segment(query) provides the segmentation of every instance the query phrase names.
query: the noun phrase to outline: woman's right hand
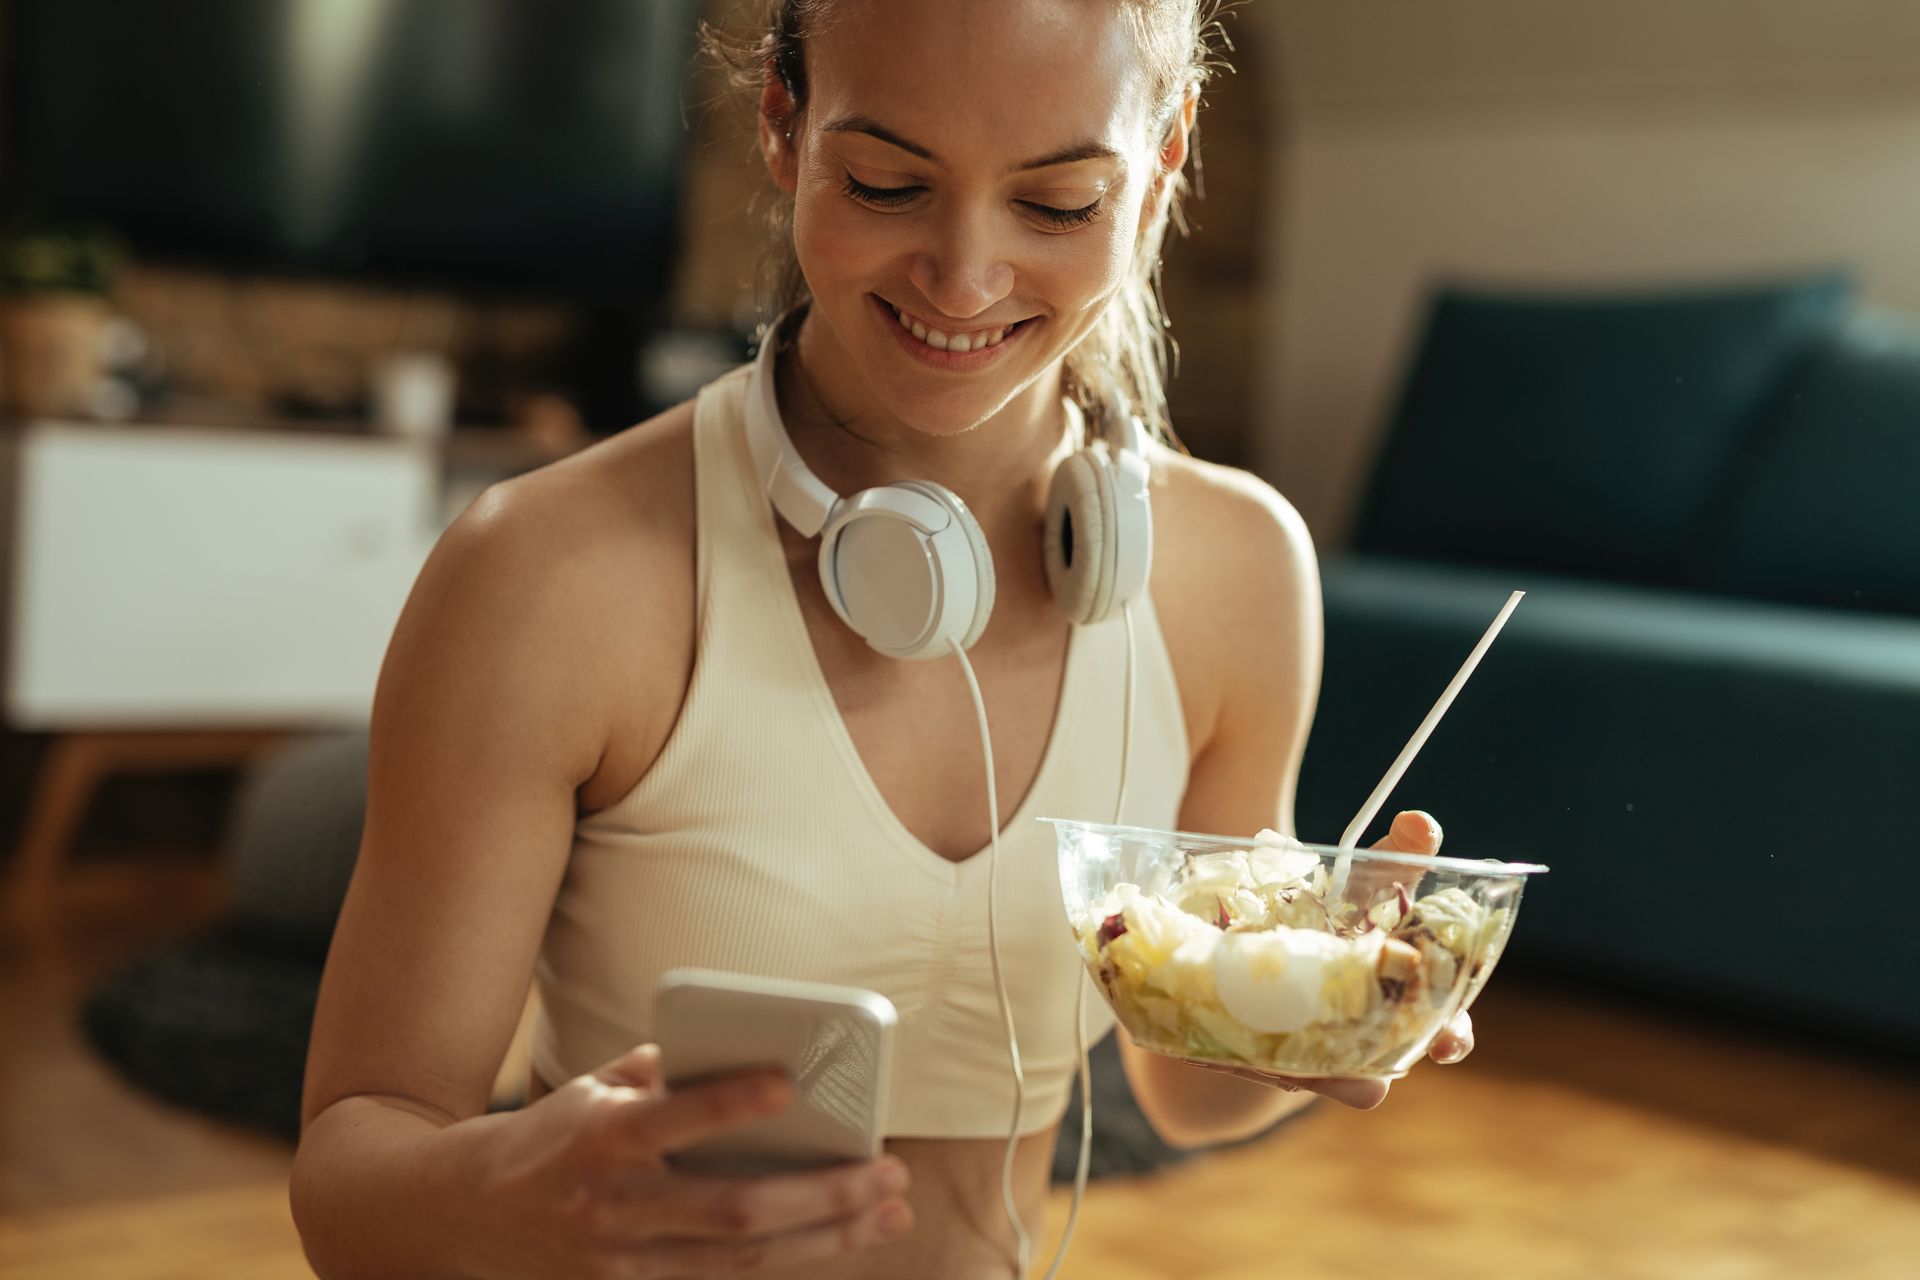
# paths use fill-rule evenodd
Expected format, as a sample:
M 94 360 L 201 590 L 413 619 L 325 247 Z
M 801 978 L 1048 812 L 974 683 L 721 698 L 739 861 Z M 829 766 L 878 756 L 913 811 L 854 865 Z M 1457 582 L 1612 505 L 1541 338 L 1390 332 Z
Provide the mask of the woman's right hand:
M 709 1176 L 678 1172 L 667 1163 L 669 1153 L 721 1132 L 787 1109 L 793 1089 L 777 1071 L 751 1072 L 671 1090 L 663 1083 L 658 1046 L 643 1045 L 589 1074 L 576 1078 L 518 1112 L 495 1116 L 467 1171 L 477 1237 L 486 1237 L 483 1270 L 504 1280 L 722 1276 L 849 1254 L 898 1237 L 911 1227 L 906 1168 L 895 1156 L 827 1170 L 759 1177 Z

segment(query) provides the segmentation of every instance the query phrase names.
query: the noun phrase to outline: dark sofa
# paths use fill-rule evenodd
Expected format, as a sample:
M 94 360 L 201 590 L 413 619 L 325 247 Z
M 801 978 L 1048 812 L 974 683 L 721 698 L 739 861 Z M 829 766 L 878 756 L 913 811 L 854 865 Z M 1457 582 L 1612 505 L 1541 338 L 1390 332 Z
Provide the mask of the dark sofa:
M 1444 822 L 1449 852 L 1545 861 L 1553 871 L 1530 886 L 1508 964 L 1565 972 L 1595 986 L 1638 988 L 1812 1032 L 1834 1031 L 1908 1049 L 1920 1047 L 1920 963 L 1908 875 L 1920 861 L 1920 326 L 1856 308 L 1844 278 L 1826 275 L 1747 287 L 1635 296 L 1533 297 L 1446 290 L 1436 298 L 1347 552 L 1324 564 L 1327 646 L 1323 690 L 1302 776 L 1298 817 L 1304 838 L 1334 839 L 1515 586 L 1530 593 L 1383 812 L 1423 806 Z

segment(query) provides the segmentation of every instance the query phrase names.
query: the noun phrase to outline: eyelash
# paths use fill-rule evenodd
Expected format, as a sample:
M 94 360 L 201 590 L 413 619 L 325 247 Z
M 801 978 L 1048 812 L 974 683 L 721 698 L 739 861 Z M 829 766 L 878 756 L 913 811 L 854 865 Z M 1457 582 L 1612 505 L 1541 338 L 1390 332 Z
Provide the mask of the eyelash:
M 893 188 L 875 188 L 862 183 L 848 175 L 844 190 L 846 195 L 859 201 L 885 208 L 900 206 L 925 189 L 917 186 Z M 1104 201 L 1096 200 L 1091 204 L 1075 210 L 1064 210 L 1023 201 L 1019 202 L 1026 208 L 1059 227 L 1068 228 L 1082 226 L 1092 222 L 1099 216 Z

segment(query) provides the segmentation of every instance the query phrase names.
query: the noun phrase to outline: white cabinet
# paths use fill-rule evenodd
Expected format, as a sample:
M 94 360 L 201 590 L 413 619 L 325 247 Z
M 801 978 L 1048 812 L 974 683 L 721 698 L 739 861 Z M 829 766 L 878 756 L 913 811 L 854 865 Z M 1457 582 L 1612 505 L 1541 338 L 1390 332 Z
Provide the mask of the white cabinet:
M 48 422 L 9 432 L 10 526 L 5 712 L 9 726 L 22 731 L 364 724 L 390 632 L 427 553 L 445 524 L 442 453 L 435 444 L 361 436 Z

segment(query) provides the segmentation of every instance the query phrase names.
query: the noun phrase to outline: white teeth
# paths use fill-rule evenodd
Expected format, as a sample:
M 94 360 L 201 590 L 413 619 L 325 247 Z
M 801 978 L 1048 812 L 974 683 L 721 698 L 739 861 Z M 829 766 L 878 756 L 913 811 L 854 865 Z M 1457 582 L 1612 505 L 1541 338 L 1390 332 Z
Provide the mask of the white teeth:
M 937 349 L 953 351 L 959 353 L 982 350 L 997 345 L 1005 340 L 1011 326 L 1004 327 L 974 335 L 949 335 L 941 331 L 928 328 L 899 308 L 895 308 L 897 318 L 902 328 L 910 332 L 918 339 Z

